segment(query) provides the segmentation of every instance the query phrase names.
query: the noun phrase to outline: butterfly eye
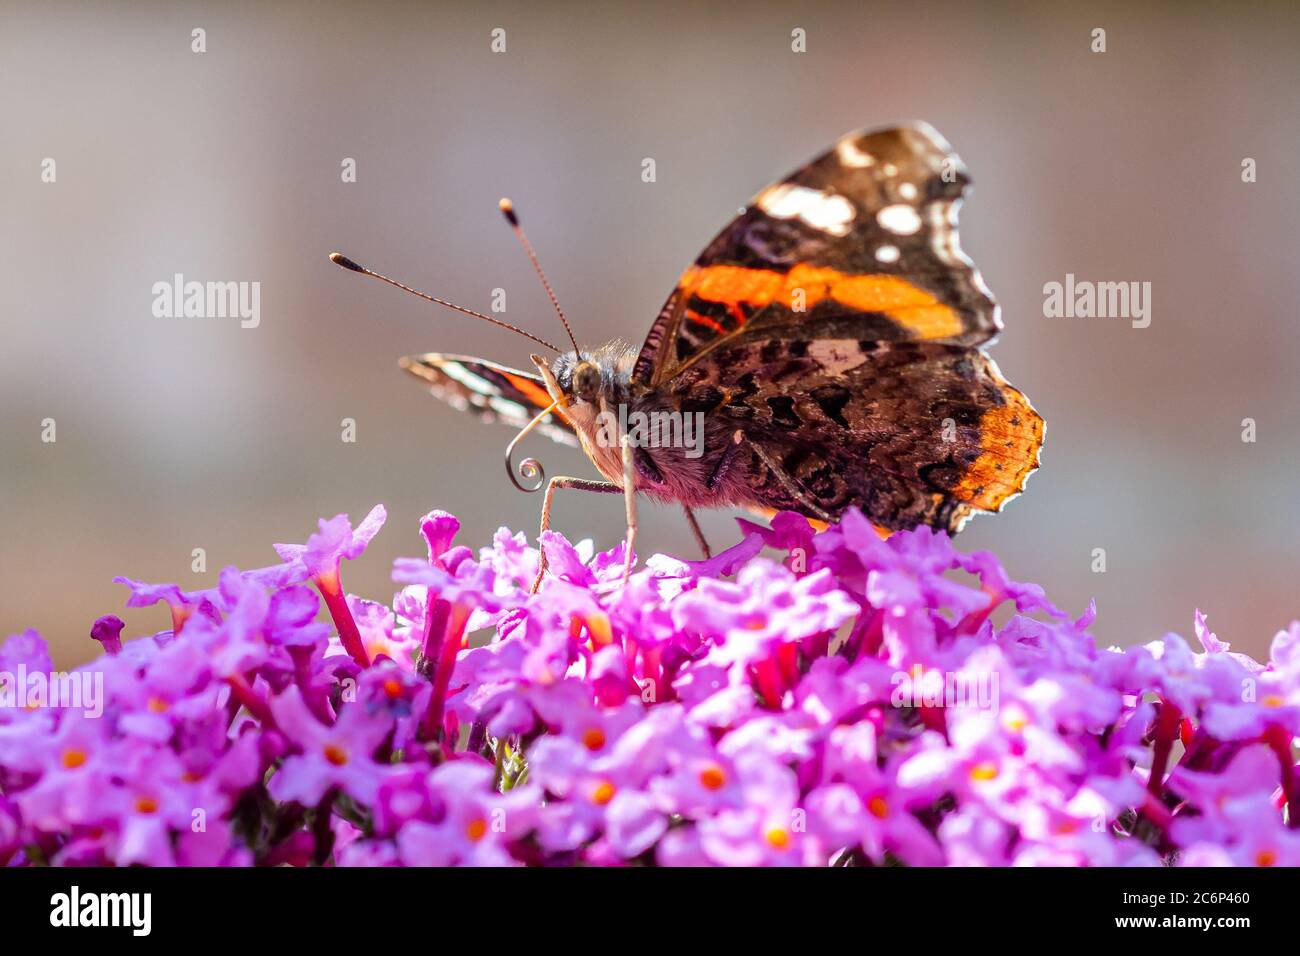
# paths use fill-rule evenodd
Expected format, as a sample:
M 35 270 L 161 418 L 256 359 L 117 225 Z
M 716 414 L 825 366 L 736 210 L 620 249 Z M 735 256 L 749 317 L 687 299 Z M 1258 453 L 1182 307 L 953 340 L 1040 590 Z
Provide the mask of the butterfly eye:
M 600 390 L 601 378 L 599 370 L 592 362 L 582 362 L 574 369 L 573 380 L 573 392 L 582 401 L 594 403 Z

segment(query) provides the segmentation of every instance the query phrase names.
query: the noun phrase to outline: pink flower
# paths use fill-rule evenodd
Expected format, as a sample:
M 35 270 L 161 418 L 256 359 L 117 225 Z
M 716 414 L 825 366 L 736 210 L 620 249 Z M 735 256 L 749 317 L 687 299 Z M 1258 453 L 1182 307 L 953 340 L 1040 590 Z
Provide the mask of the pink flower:
M 373 801 L 386 771 L 372 756 L 391 729 L 388 722 L 375 717 L 358 707 L 345 708 L 334 726 L 324 726 L 312 715 L 296 686 L 276 698 L 270 706 L 277 726 L 290 741 L 293 751 L 272 778 L 269 788 L 275 799 L 314 807 L 331 789 L 338 788 L 366 805 Z
M 1131 650 L 1099 649 L 1089 633 L 1095 606 L 1070 619 L 1035 585 L 1013 581 L 991 553 L 961 554 L 947 537 L 924 529 L 883 538 L 855 511 L 821 534 L 799 515 L 777 515 L 770 530 L 744 521 L 745 538 L 706 562 L 654 556 L 624 584 L 621 547 L 601 552 L 550 533 L 542 538 L 551 571 L 539 593 L 529 594 L 539 552 L 504 528 L 479 552 L 455 543 L 459 521 L 435 510 L 418 522 L 428 556 L 395 562 L 391 604 L 345 593 L 340 562 L 359 558 L 385 518 L 378 506 L 355 529 L 343 514 L 323 522 L 304 545 L 278 545 L 284 564 L 252 571 L 223 568 L 214 586 L 192 591 L 126 580 L 131 608 L 168 603 L 172 630 L 128 641 L 122 619 L 103 616 L 90 628 L 104 655 L 67 675 L 56 672 L 44 642 L 30 630 L 0 643 L 0 865 L 911 865 L 1294 865 L 1300 863 L 1300 774 L 1293 748 L 1300 731 L 1300 622 L 1276 635 L 1267 664 L 1234 652 L 1195 615 L 1199 652 L 1176 634 Z M 757 557 L 764 544 L 787 551 L 783 565 Z M 993 611 L 1008 604 L 1017 612 L 1003 625 Z M 103 687 L 81 707 L 69 695 Z

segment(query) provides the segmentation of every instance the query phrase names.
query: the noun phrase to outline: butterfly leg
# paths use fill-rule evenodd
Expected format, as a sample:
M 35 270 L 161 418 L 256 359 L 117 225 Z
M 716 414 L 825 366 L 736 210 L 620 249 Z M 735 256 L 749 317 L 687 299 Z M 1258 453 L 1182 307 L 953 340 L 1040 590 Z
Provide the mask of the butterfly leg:
M 693 511 L 689 506 L 683 505 L 686 517 L 693 534 L 703 553 L 706 559 L 711 558 L 712 554 L 711 550 Z
M 623 434 L 620 441 L 623 472 L 623 489 L 625 500 L 626 524 L 625 553 L 622 580 L 625 584 L 631 573 L 633 557 L 633 550 L 637 529 L 637 520 L 634 445 L 628 434 Z
M 819 519 L 829 522 L 835 521 L 833 517 L 817 504 L 813 496 L 805 490 L 799 482 L 785 471 L 765 449 L 748 438 L 741 430 L 737 430 L 732 439 L 738 444 L 746 444 L 756 455 L 762 463 L 777 479 L 791 496 Z
M 560 489 L 568 489 L 601 493 L 622 493 L 623 489 L 617 484 L 610 482 L 560 476 L 549 479 L 544 496 L 539 531 L 543 533 L 549 530 L 550 516 L 554 493 Z M 547 563 L 544 549 L 539 540 L 539 566 L 537 575 L 530 589 L 530 593 L 535 594 L 539 589 L 545 574 Z

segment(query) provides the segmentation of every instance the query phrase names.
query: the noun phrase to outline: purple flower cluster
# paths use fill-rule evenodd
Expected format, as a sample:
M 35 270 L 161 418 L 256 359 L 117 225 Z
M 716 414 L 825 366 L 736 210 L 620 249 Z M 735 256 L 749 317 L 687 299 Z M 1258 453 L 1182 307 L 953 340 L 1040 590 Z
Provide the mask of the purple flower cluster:
M 386 518 L 378 506 L 355 529 L 345 515 L 324 521 L 304 545 L 277 545 L 282 564 L 251 571 L 224 569 L 215 588 L 198 591 L 126 580 L 129 607 L 168 606 L 171 629 L 123 643 L 119 618 L 100 618 L 91 631 L 105 655 L 70 674 L 59 674 L 35 631 L 9 637 L 0 652 L 0 864 L 209 865 L 1231 865 L 1300 865 L 1300 783 L 1293 746 L 1300 729 L 1300 622 L 1275 637 L 1267 665 L 1230 651 L 1196 614 L 1197 653 L 1177 634 L 1126 651 L 1098 648 L 1087 631 L 1093 611 L 1072 621 L 1034 585 L 1012 582 L 991 553 L 961 554 L 947 537 L 924 529 L 884 539 L 855 511 L 821 534 L 796 514 L 779 514 L 768 529 L 742 521 L 743 541 L 710 561 L 688 562 L 657 555 L 624 584 L 622 548 L 601 554 L 549 532 L 541 537 L 551 571 L 537 594 L 528 594 L 540 554 L 504 529 L 479 553 L 456 543 L 457 519 L 435 511 L 421 521 L 428 556 L 396 561 L 391 606 L 346 593 L 340 563 L 358 558 Z M 68 706 L 67 689 L 99 687 L 96 706 Z

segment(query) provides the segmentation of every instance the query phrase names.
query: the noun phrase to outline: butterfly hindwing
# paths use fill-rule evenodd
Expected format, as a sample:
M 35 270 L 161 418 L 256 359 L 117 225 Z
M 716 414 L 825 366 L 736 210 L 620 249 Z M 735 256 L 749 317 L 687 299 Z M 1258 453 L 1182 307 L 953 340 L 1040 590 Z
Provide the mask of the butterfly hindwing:
M 715 393 L 727 398 L 713 413 L 726 417 L 803 491 L 803 501 L 755 455 L 749 467 L 754 502 L 765 507 L 801 511 L 810 517 L 839 516 L 849 506 L 859 507 L 880 527 L 892 530 L 925 524 L 956 532 L 975 511 L 995 511 L 1021 490 L 1029 473 L 1036 467 L 1044 429 L 1042 420 L 1019 391 L 1004 380 L 992 359 L 978 349 L 932 342 L 902 342 L 834 353 L 806 349 L 803 343 L 743 344 L 719 350 L 678 378 L 694 382 L 688 395 Z
M 435 353 L 402 357 L 399 363 L 402 368 L 427 383 L 432 394 L 460 410 L 476 412 L 484 421 L 498 421 L 516 428 L 522 427 L 552 402 L 540 377 L 476 358 Z M 550 414 L 539 426 L 539 431 L 562 443 L 577 446 L 578 440 L 570 424 L 558 412 Z
M 683 274 L 644 342 L 633 377 L 652 386 L 665 382 L 723 342 L 761 339 L 935 341 L 973 346 L 987 341 L 1000 330 L 997 306 L 958 242 L 956 212 L 970 182 L 963 164 L 943 138 L 929 126 L 919 125 L 846 135 L 825 153 L 783 180 L 761 191 Z

